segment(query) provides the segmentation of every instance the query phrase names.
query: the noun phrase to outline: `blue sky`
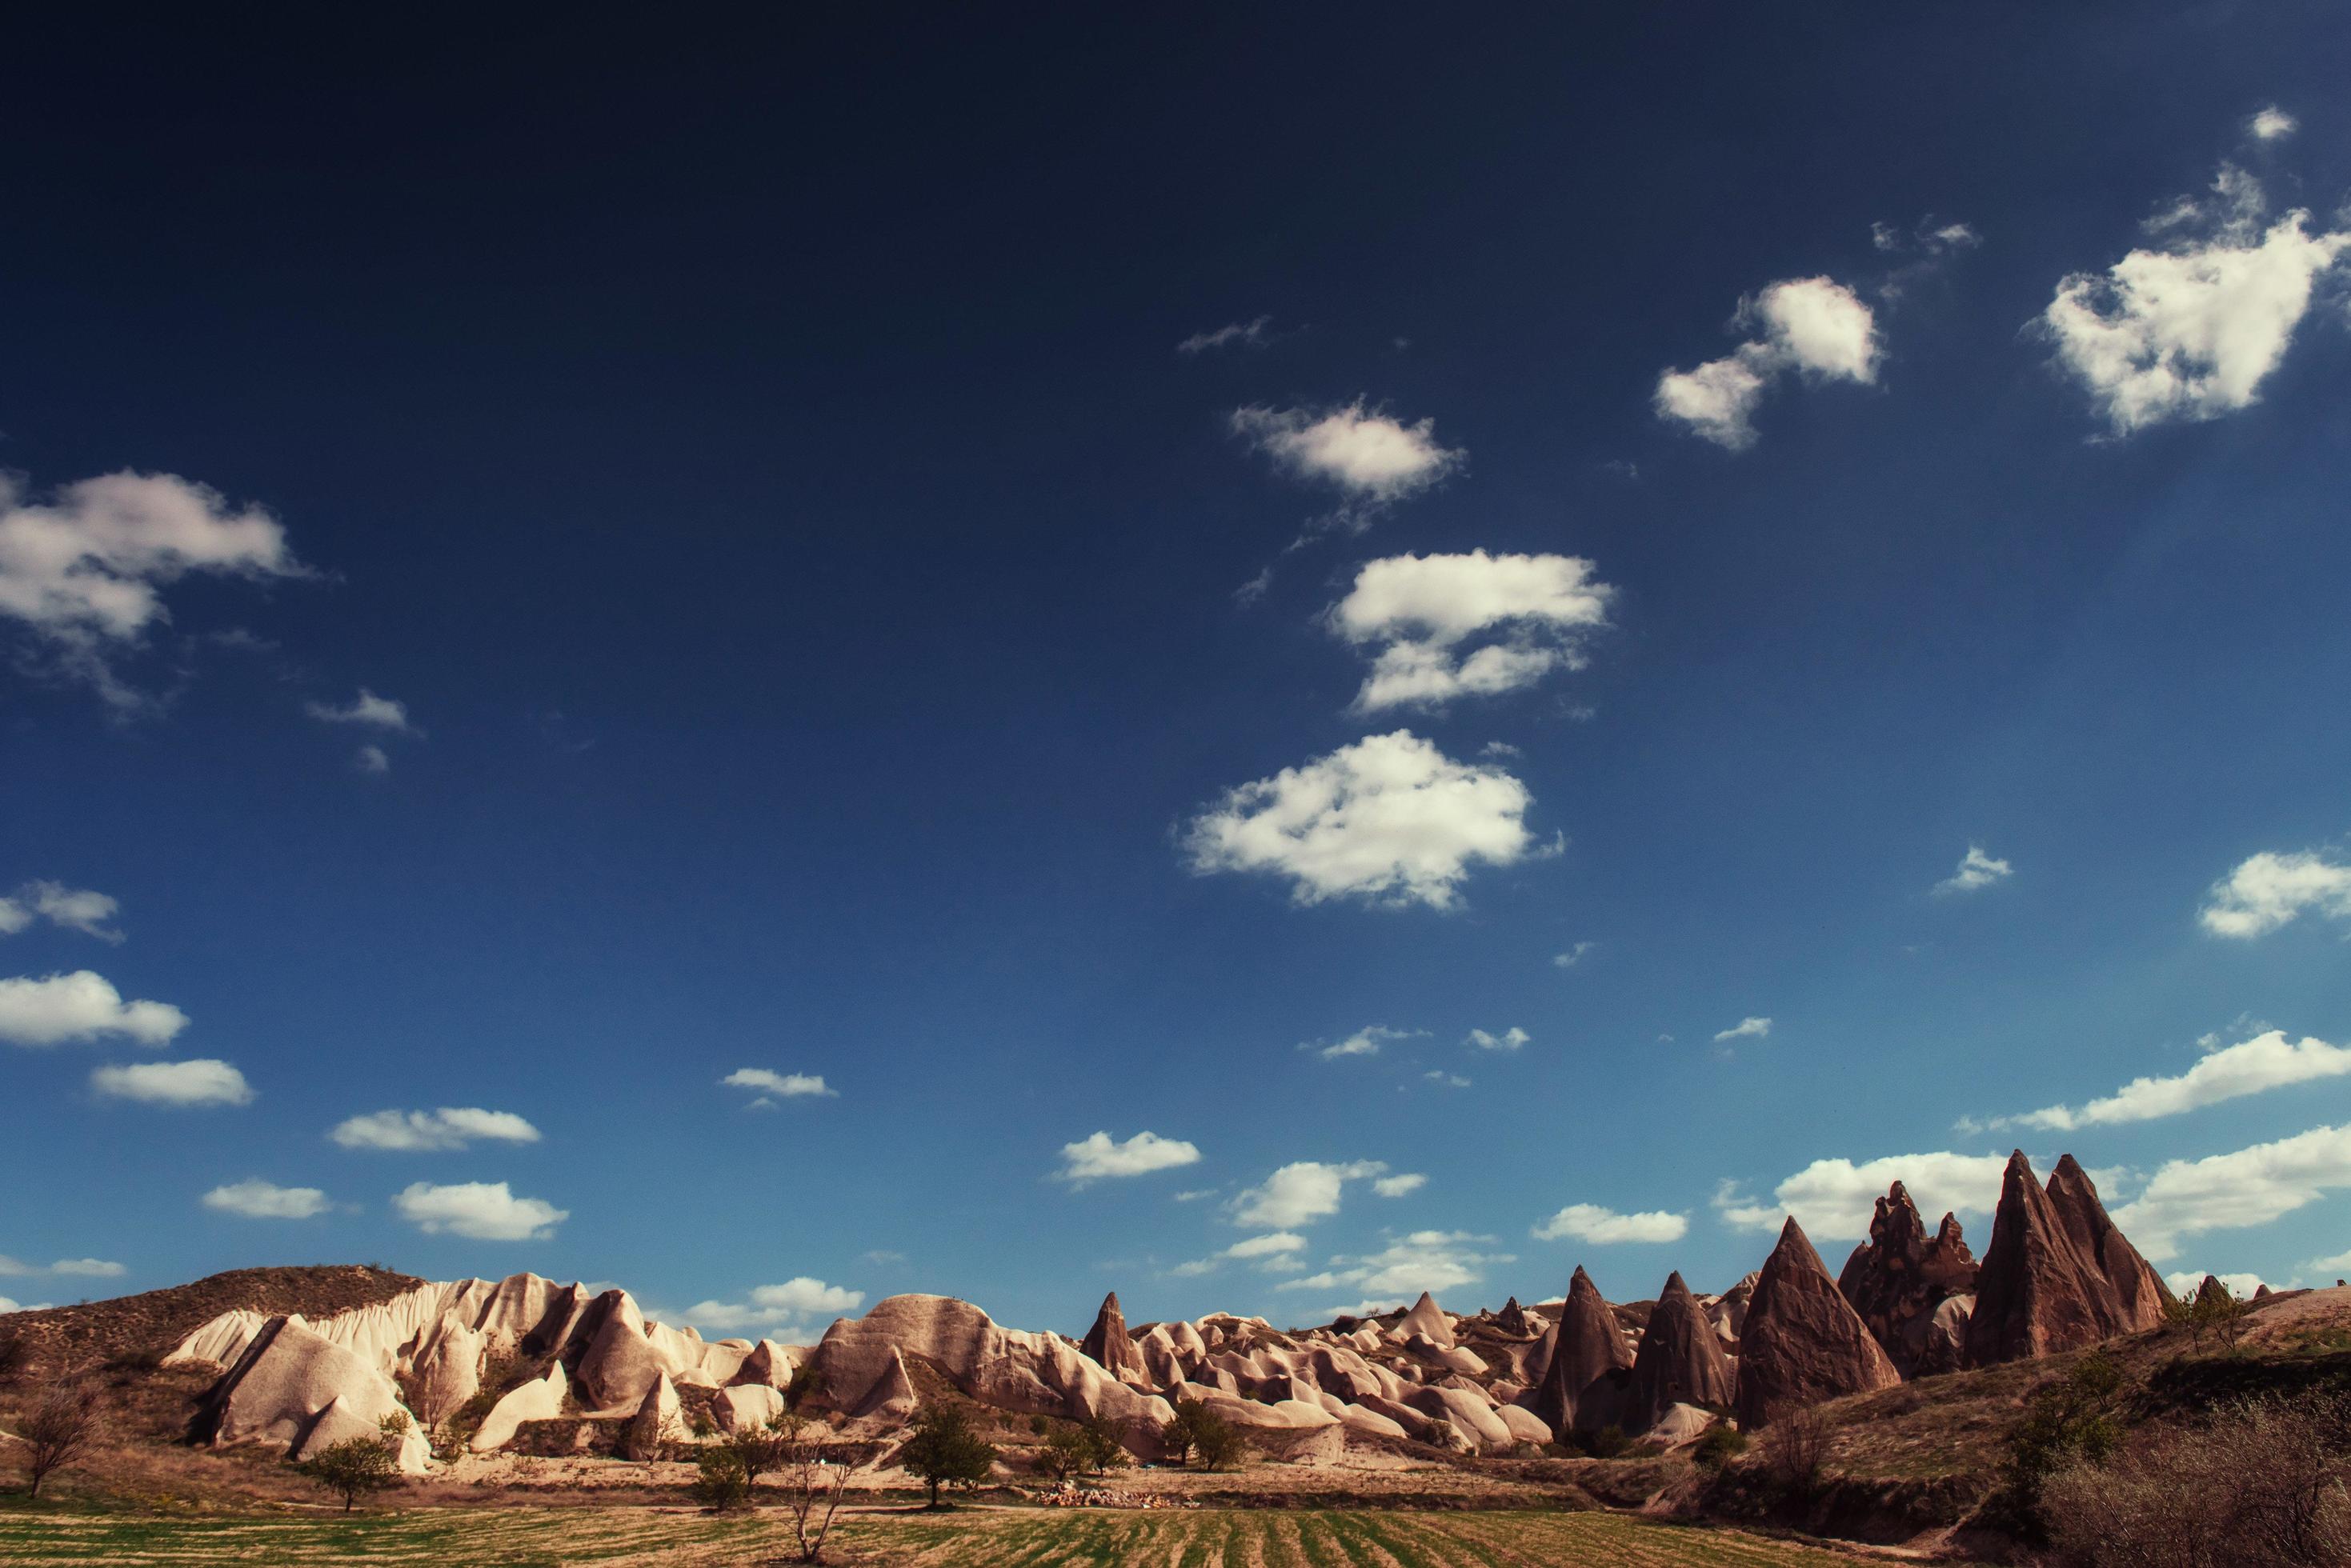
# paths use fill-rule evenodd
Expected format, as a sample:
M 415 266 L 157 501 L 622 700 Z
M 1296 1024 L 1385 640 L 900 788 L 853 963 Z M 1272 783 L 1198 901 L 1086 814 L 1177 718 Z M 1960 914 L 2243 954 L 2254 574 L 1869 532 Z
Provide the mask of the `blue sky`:
M 670 39 L 235 32 L 52 33 L 26 42 L 10 88 L 38 137 L 0 169 L 18 241 L 0 251 L 0 1301 L 73 1300 L 257 1262 L 373 1259 L 435 1278 L 522 1270 L 618 1282 L 705 1327 L 796 1333 L 901 1289 L 964 1294 L 1016 1325 L 1079 1330 L 1106 1288 L 1143 1319 L 1229 1309 L 1297 1322 L 1434 1287 L 1455 1307 L 1557 1295 L 1578 1262 L 1615 1298 L 1729 1283 L 1792 1208 L 1834 1262 L 1892 1175 L 1986 1239 L 2000 1156 L 2077 1154 L 2160 1265 L 2289 1280 L 2351 1271 L 2350 625 L 2351 337 L 2351 37 L 2327 6 L 1702 11 L 1615 22 L 1291 12 L 1221 24 L 1069 16 Z

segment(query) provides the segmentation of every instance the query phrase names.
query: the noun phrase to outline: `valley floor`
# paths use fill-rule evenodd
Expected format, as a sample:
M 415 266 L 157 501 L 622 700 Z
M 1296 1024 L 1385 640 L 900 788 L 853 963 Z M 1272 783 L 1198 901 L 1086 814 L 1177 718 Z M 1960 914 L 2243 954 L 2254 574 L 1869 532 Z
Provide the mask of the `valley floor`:
M 968 1505 L 939 1515 L 890 1509 L 843 1514 L 826 1552 L 828 1563 L 929 1568 L 1152 1563 L 1175 1568 L 1823 1568 L 1852 1560 L 1814 1548 L 1725 1531 L 1683 1527 L 1606 1513 L 1503 1511 L 1432 1512 L 1326 1510 L 1069 1511 Z M 12 1564 L 416 1563 L 439 1568 L 534 1568 L 542 1564 L 779 1564 L 797 1561 L 789 1519 L 779 1513 L 724 1520 L 684 1510 L 622 1507 L 401 1510 L 346 1516 L 185 1520 L 74 1511 L 0 1511 L 0 1562 Z

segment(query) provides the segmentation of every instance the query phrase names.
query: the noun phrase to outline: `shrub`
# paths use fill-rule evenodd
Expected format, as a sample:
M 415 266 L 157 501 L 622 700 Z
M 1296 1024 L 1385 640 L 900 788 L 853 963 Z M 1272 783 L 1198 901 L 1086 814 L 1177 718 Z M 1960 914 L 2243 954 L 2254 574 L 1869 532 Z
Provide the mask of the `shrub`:
M 1096 1416 L 1085 1421 L 1080 1428 L 1086 1453 L 1086 1467 L 1089 1473 L 1101 1474 L 1108 1470 L 1126 1468 L 1132 1462 L 1117 1428 L 1105 1417 Z
M 293 1469 L 343 1497 L 346 1513 L 351 1511 L 359 1494 L 399 1485 L 400 1477 L 390 1432 L 374 1438 L 358 1437 L 343 1439 L 295 1464 Z
M 1586 1451 L 1593 1458 L 1607 1459 L 1622 1457 L 1631 1446 L 1631 1439 L 1620 1426 L 1608 1425 L 1594 1431 L 1583 1440 Z
M 967 1415 L 958 1407 L 945 1406 L 928 1408 L 916 1419 L 914 1435 L 901 1449 L 898 1458 L 904 1469 L 927 1483 L 929 1508 L 936 1509 L 942 1485 L 974 1486 L 986 1480 L 998 1455 L 995 1448 L 970 1430 Z
M 1082 1431 L 1073 1428 L 1063 1427 L 1049 1432 L 1038 1454 L 1037 1464 L 1041 1472 L 1056 1480 L 1066 1480 L 1086 1469 L 1091 1462 L 1091 1446 Z
M 73 1461 L 86 1446 L 97 1428 L 97 1407 L 89 1390 L 68 1383 L 52 1388 L 18 1419 L 16 1435 L 26 1449 L 31 1495 L 36 1497 L 47 1475 Z
M 1709 1428 L 1691 1449 L 1692 1461 L 1702 1469 L 1719 1470 L 1746 1451 L 1750 1442 L 1744 1434 L 1728 1424 L 1719 1424 Z
M 2114 1407 L 2123 1377 L 2117 1365 L 2102 1351 L 2093 1351 L 2080 1358 L 2066 1374 L 2034 1391 L 2022 1416 L 2010 1432 L 2002 1488 L 1995 1512 L 2005 1512 L 2011 1525 L 2028 1533 L 2037 1532 L 2039 1507 L 2044 1484 L 2052 1475 L 2072 1464 L 2103 1460 L 2118 1448 L 2124 1431 Z
M 749 1506 L 751 1496 L 751 1483 L 737 1453 L 727 1445 L 707 1445 L 696 1455 L 697 1477 L 688 1489 L 695 1501 L 712 1511 L 726 1512 Z
M 28 1367 L 31 1360 L 31 1346 L 22 1334 L 0 1332 L 0 1386 L 6 1386 L 17 1380 Z
M 1791 1498 L 1808 1499 L 1817 1491 L 1831 1444 L 1831 1426 L 1824 1413 L 1813 1406 L 1792 1407 L 1776 1416 L 1762 1433 L 1762 1449 L 1767 1469 L 1775 1484 Z
M 2126 1450 L 2100 1458 L 2077 1457 L 2045 1477 L 2039 1500 L 2040 1520 L 2065 1560 L 2090 1568 L 2122 1568 L 2126 1565 L 2226 1563 L 2249 1568 L 2351 1563 L 2351 1397 L 2338 1392 L 2242 1402 L 2221 1409 L 2204 1426 L 2155 1431 Z
M 1247 1447 L 1238 1428 L 1201 1401 L 1188 1398 L 1177 1401 L 1175 1417 L 1162 1429 L 1162 1439 L 1179 1466 L 1196 1459 L 1205 1469 L 1221 1469 L 1238 1460 Z

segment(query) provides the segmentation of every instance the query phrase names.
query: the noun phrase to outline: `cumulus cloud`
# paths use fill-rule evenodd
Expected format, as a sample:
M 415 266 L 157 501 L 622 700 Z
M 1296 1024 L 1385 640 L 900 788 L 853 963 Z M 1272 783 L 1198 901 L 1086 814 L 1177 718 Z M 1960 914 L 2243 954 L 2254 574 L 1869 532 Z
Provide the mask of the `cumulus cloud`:
M 1401 1198 L 1418 1190 L 1426 1185 L 1428 1179 L 1424 1173 L 1400 1173 L 1395 1175 L 1380 1177 L 1373 1180 L 1373 1189 L 1376 1195 L 1384 1198 Z
M 1300 1049 L 1311 1051 L 1323 1059 L 1378 1054 L 1384 1044 L 1416 1037 L 1423 1032 L 1404 1030 L 1374 1024 L 1366 1026 L 1340 1041 L 1327 1045 L 1315 1042 L 1301 1043 Z
M 1679 1241 L 1687 1231 L 1687 1216 L 1670 1211 L 1618 1212 L 1601 1206 L 1580 1203 L 1566 1206 L 1531 1231 L 1536 1239 L 1548 1241 L 1574 1240 L 1595 1245 L 1623 1243 L 1660 1243 Z
M 0 979 L 0 1040 L 34 1047 L 120 1036 L 140 1045 L 161 1046 L 169 1043 L 190 1021 L 176 1006 L 152 1001 L 125 1001 L 112 984 L 90 971 L 36 978 Z
M 1938 1152 L 1886 1157 L 1858 1163 L 1844 1158 L 1819 1159 L 1779 1183 L 1770 1204 L 1741 1196 L 1733 1183 L 1726 1180 L 1718 1189 L 1712 1204 L 1724 1221 L 1737 1229 L 1772 1232 L 1792 1214 L 1813 1240 L 1859 1240 L 1866 1236 L 1875 1204 L 1895 1180 L 1901 1180 L 1928 1220 L 1948 1210 L 1963 1217 L 1987 1215 L 1996 1206 L 2006 1164 L 2004 1156 Z
M 1372 669 L 1353 703 L 1359 712 L 1400 706 L 1436 708 L 1463 696 L 1497 694 L 1531 685 L 1554 670 L 1584 669 L 1588 638 L 1607 625 L 1607 607 L 1617 590 L 1595 578 L 1593 561 L 1557 555 L 1488 555 L 1482 548 L 1466 554 L 1393 556 L 1368 562 L 1360 568 L 1351 591 L 1325 613 L 1332 631 L 1360 649 L 1374 649 Z
M 2248 1272 L 2213 1273 L 2213 1275 L 2239 1299 L 2249 1299 L 2265 1283 L 2260 1275 Z M 2209 1271 L 2187 1270 L 2168 1272 L 2163 1277 L 2176 1296 L 2191 1298 L 2200 1287 Z
M 1098 1131 L 1083 1139 L 1062 1147 L 1063 1166 L 1056 1174 L 1061 1179 L 1076 1183 L 1111 1178 L 1130 1177 L 1195 1164 L 1201 1158 L 1199 1150 L 1191 1142 L 1163 1137 L 1145 1129 L 1122 1141 L 1114 1141 L 1107 1131 Z
M 1356 508 L 1376 508 L 1417 495 L 1459 468 L 1467 458 L 1464 451 L 1445 448 L 1435 437 L 1432 419 L 1406 424 L 1358 400 L 1330 410 L 1245 407 L 1230 415 L 1230 429 L 1293 475 L 1331 485 Z M 1368 511 L 1343 512 L 1339 521 L 1357 528 L 1370 520 Z
M 1991 857 L 1979 846 L 1970 844 L 1954 874 L 1935 885 L 1933 891 L 1939 896 L 1975 891 L 2006 879 L 2012 875 L 2012 867 L 2008 860 Z
M 1749 1038 L 1761 1039 L 1768 1037 L 1772 1026 L 1772 1020 L 1768 1017 L 1750 1016 L 1734 1025 L 1715 1033 L 1713 1039 L 1716 1044 L 1724 1044 Z
M 2053 1106 L 2005 1120 L 2062 1133 L 2082 1127 L 2152 1120 L 2283 1086 L 2351 1075 L 2351 1048 L 2333 1045 L 2313 1037 L 2289 1043 L 2283 1031 L 2273 1029 L 2236 1044 L 2212 1050 L 2183 1074 L 2167 1077 L 2139 1076 L 2113 1094 L 2078 1107 Z
M 1207 351 L 1233 348 L 1256 348 L 1263 347 L 1270 339 L 1270 315 L 1261 315 L 1247 323 L 1229 323 L 1216 329 L 1198 332 L 1187 337 L 1176 345 L 1176 352 L 1181 356 L 1193 357 Z
M 446 1232 L 475 1240 L 507 1241 L 543 1240 L 551 1236 L 555 1227 L 569 1217 L 569 1213 L 539 1199 L 515 1197 L 507 1182 L 478 1182 L 442 1185 L 420 1182 L 411 1184 L 392 1199 L 399 1214 L 428 1234 Z
M 152 1104 L 183 1106 L 249 1104 L 256 1096 L 238 1068 L 217 1059 L 192 1059 L 170 1063 L 152 1063 L 101 1067 L 92 1073 L 91 1086 L 99 1096 Z
M 720 1081 L 723 1085 L 747 1088 L 762 1092 L 763 1096 L 771 1096 L 786 1098 L 803 1097 L 838 1097 L 837 1092 L 829 1088 L 822 1075 L 800 1074 L 779 1074 L 769 1069 L 747 1067 L 735 1071 Z M 763 1101 L 753 1101 L 755 1106 Z
M 298 1220 L 311 1218 L 327 1211 L 332 1206 L 321 1189 L 303 1187 L 282 1187 L 256 1179 L 216 1187 L 204 1194 L 202 1202 L 205 1208 L 246 1218 Z
M 2263 227 L 2267 201 L 2259 182 L 2232 165 L 2223 165 L 2210 202 L 2184 199 L 2152 223 L 2162 248 L 2136 248 L 2101 275 L 2075 273 L 2062 279 L 2040 323 L 2056 348 L 2057 363 L 2083 385 L 2117 438 L 2169 420 L 2212 420 L 2256 402 L 2260 386 L 2282 360 L 2321 280 L 2351 245 L 2351 229 L 2310 234 L 2308 212 L 2297 208 Z
M 58 1276 L 114 1278 L 122 1276 L 128 1272 L 122 1263 L 92 1258 L 61 1259 L 46 1267 L 26 1263 L 9 1256 L 0 1255 L 0 1277 Z
M 864 1293 L 835 1286 L 812 1277 L 799 1276 L 779 1284 L 756 1286 L 743 1302 L 704 1301 L 684 1313 L 684 1320 L 695 1327 L 726 1333 L 752 1328 L 770 1329 L 821 1315 L 836 1317 L 855 1311 L 863 1302 Z
M 1278 1290 L 1361 1290 L 1366 1300 L 1337 1311 L 1362 1315 L 1415 1300 L 1424 1291 L 1438 1294 L 1480 1282 L 1487 1268 L 1517 1261 L 1512 1254 L 1485 1251 L 1497 1239 L 1468 1232 L 1428 1230 L 1412 1232 L 1369 1254 L 1332 1257 L 1329 1270 L 1281 1282 Z
M 264 580 L 302 575 L 279 524 L 258 508 L 234 509 L 216 490 L 171 475 L 121 472 L 68 484 L 46 504 L 32 503 L 13 478 L 0 473 L 0 618 L 20 625 L 59 673 L 89 686 L 119 710 L 138 710 L 149 701 L 116 675 L 113 660 L 136 648 L 151 628 L 170 618 L 162 590 L 193 573 Z
M 2180 1239 L 2214 1230 L 2245 1228 L 2267 1223 L 2318 1199 L 2327 1190 L 2351 1186 L 2351 1125 L 2315 1128 L 2297 1136 L 2200 1159 L 2165 1161 L 2134 1201 L 2115 1211 L 2114 1218 L 2147 1257 L 2157 1262 L 2175 1258 Z
M 2248 121 L 2247 129 L 2253 137 L 2263 141 L 2276 140 L 2291 135 L 2298 129 L 2298 119 L 2273 104 L 2259 111 Z
M 39 919 L 119 945 L 124 934 L 105 925 L 120 909 L 114 898 L 90 890 L 70 888 L 56 881 L 32 881 L 22 886 L 12 895 L 0 897 L 0 937 L 22 931 Z
M 1269 872 L 1290 879 L 1295 902 L 1310 905 L 1349 896 L 1384 905 L 1452 908 L 1473 863 L 1508 866 L 1540 851 L 1523 822 L 1532 796 L 1520 781 L 1498 767 L 1458 763 L 1407 730 L 1367 737 L 1301 766 L 1235 788 L 1187 825 L 1184 841 L 1192 869 L 1203 875 L 1218 871 Z
M 1344 1182 L 1384 1176 L 1388 1172 L 1384 1162 L 1364 1161 L 1336 1163 L 1299 1160 L 1277 1168 L 1261 1184 L 1245 1189 L 1228 1204 L 1238 1225 L 1259 1231 L 1290 1231 L 1338 1212 Z
M 1471 1029 L 1463 1044 L 1481 1050 L 1490 1052 L 1516 1052 L 1531 1041 L 1531 1036 L 1523 1028 L 1513 1026 L 1498 1034 L 1483 1029 Z
M 1656 415 L 1729 450 L 1744 449 L 1757 438 L 1750 418 L 1771 384 L 1792 373 L 1807 380 L 1874 383 L 1882 351 L 1872 310 L 1851 288 L 1824 276 L 1776 281 L 1742 303 L 1732 325 L 1750 335 L 1729 355 L 1685 371 L 1668 370 L 1660 376 L 1653 399 Z
M 380 697 L 362 686 L 350 703 L 337 705 L 311 701 L 305 704 L 306 711 L 312 719 L 329 723 L 356 725 L 382 730 L 392 733 L 413 735 L 420 732 L 411 722 L 406 705 L 399 701 Z
M 328 1136 L 345 1148 L 392 1151 L 434 1151 L 461 1149 L 477 1141 L 525 1144 L 538 1142 L 541 1134 L 520 1115 L 475 1107 L 444 1107 L 430 1111 L 386 1110 L 349 1118 L 333 1128 Z
M 2241 939 L 2258 937 L 2292 922 L 2305 911 L 2334 919 L 2351 918 L 2351 866 L 2335 864 L 2314 852 L 2260 853 L 2248 857 L 2211 888 L 2199 919 L 2212 934 Z

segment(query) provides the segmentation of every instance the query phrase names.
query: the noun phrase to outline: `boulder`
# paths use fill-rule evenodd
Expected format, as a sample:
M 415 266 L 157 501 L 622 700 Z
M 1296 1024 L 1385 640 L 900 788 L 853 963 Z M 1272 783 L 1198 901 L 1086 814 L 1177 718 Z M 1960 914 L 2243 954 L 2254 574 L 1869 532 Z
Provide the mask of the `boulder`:
M 1409 1436 L 1403 1425 L 1395 1420 L 1361 1404 L 1344 1404 L 1337 1413 L 1340 1422 L 1351 1432 L 1402 1439 Z
M 1618 1420 L 1623 1373 L 1634 1363 L 1610 1307 L 1580 1265 L 1574 1272 L 1559 1322 L 1547 1336 L 1550 1346 L 1532 1402 L 1533 1413 L 1558 1433 L 1595 1431 Z
M 1839 1290 L 1792 1215 L 1761 1272 L 1744 1319 L 1737 1378 L 1737 1408 L 1742 1428 L 1758 1429 L 1785 1411 L 1847 1395 L 1892 1386 L 1901 1378 L 1877 1341 Z
M 2008 1161 L 1991 1236 L 1980 1272 L 1964 1348 L 1969 1366 L 1980 1366 L 2040 1356 L 2095 1343 L 2121 1331 L 2127 1315 L 2121 1293 L 2075 1241 L 2077 1228 L 2096 1242 L 2096 1222 L 2105 1220 L 2103 1210 L 2088 1213 L 2096 1201 L 2085 1177 L 2066 1184 L 2064 1208 L 2038 1182 L 2025 1156 L 2020 1149 Z
M 781 1392 L 764 1385 L 741 1385 L 717 1389 L 711 1398 L 712 1417 L 721 1431 L 729 1433 L 751 1430 L 763 1427 L 786 1408 Z
M 1905 1377 L 1958 1370 L 1962 1349 L 1936 1330 L 1937 1315 L 1946 1300 L 1973 1293 L 1980 1267 L 1967 1247 L 1956 1216 L 1947 1213 L 1932 1238 L 1926 1233 L 1921 1216 L 1903 1184 L 1896 1180 L 1876 1202 L 1868 1241 L 1856 1247 L 1838 1277 L 1838 1287 Z
M 621 1434 L 620 1449 L 622 1457 L 643 1462 L 659 1458 L 664 1443 L 682 1436 L 682 1403 L 674 1386 L 664 1374 L 646 1395 Z
M 1092 1328 L 1080 1345 L 1081 1351 L 1122 1381 L 1148 1382 L 1150 1374 L 1144 1358 L 1130 1337 L 1117 1295 L 1113 1291 L 1105 1297 Z
M 1671 1273 L 1661 1295 L 1650 1314 L 1635 1359 L 1625 1426 L 1630 1431 L 1651 1429 L 1675 1405 L 1727 1407 L 1734 1401 L 1733 1376 L 1713 1328 L 1677 1272 Z
M 544 1376 L 518 1385 L 498 1399 L 467 1444 L 472 1452 L 490 1452 L 511 1440 L 518 1428 L 526 1421 L 560 1417 L 570 1384 L 559 1362 L 551 1366 Z

